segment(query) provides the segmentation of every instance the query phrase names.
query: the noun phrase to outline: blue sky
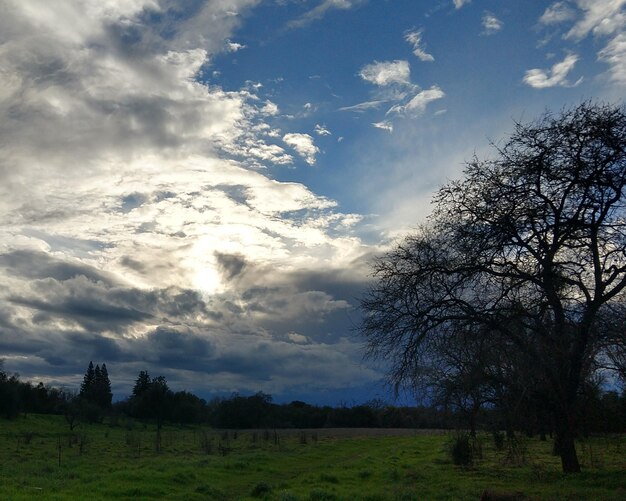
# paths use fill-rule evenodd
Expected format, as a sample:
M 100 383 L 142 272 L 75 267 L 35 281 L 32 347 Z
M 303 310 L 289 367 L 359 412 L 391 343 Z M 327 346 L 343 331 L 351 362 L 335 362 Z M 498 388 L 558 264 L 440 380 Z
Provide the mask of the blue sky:
M 462 174 L 464 160 L 494 154 L 489 141 L 498 142 L 511 131 L 514 120 L 528 121 L 547 109 L 555 111 L 587 100 L 622 101 L 626 87 L 626 0 L 567 0 L 561 1 L 469 0 L 92 0 L 0 0 L 0 276 L 5 286 L 0 293 L 0 355 L 7 370 L 20 372 L 24 378 L 70 387 L 77 386 L 89 361 L 107 364 L 116 395 L 126 394 L 140 369 L 167 376 L 171 386 L 204 395 L 266 391 L 282 401 L 297 398 L 319 403 L 351 402 L 389 396 L 381 386 L 385 368 L 362 359 L 362 345 L 353 327 L 359 323 L 358 299 L 367 285 L 370 261 L 427 216 L 431 195 L 443 183 Z

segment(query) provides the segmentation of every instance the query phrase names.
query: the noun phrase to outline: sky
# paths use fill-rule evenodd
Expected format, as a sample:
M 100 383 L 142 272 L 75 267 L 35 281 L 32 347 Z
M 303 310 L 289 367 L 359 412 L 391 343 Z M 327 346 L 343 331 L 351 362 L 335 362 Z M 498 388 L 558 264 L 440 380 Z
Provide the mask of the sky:
M 0 297 L 0 353 L 6 372 L 18 372 L 23 379 L 76 389 L 90 360 L 107 365 L 116 399 L 128 394 L 140 370 L 166 377 L 172 389 L 191 391 L 205 397 L 263 391 L 284 402 L 293 399 L 332 405 L 392 397 L 384 385 L 385 366 L 363 358 L 358 303 L 368 285 L 372 260 L 427 217 L 431 196 L 441 184 L 462 175 L 464 161 L 490 156 L 518 121 L 529 121 L 547 110 L 558 111 L 586 100 L 620 103 L 626 91 L 626 0 L 513 1 L 509 0 L 0 0 Z

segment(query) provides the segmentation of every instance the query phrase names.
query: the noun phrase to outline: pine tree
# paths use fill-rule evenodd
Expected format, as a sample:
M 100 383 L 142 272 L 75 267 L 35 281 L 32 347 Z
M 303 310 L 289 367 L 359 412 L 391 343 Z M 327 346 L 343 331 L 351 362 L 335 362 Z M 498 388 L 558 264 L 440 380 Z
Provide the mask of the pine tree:
M 151 379 L 149 375 L 148 371 L 141 371 L 139 374 L 132 391 L 134 397 L 138 397 L 147 391 L 150 387 L 151 383 Z
M 99 391 L 99 403 L 102 407 L 107 408 L 111 407 L 112 400 L 112 396 L 111 385 L 108 374 L 108 371 L 105 363 L 103 363 L 100 372 L 101 379 L 98 387 Z
M 79 396 L 83 399 L 89 400 L 93 387 L 95 383 L 96 375 L 92 360 L 91 362 L 90 360 L 88 368 L 84 376 L 83 382 L 81 385 Z

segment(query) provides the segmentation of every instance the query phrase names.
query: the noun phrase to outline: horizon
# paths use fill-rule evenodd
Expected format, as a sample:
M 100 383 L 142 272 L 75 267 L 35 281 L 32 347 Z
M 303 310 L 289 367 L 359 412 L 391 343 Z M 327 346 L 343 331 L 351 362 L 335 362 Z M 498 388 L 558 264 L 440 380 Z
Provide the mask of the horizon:
M 427 218 L 431 197 L 443 183 L 461 176 L 465 160 L 489 157 L 515 124 L 586 101 L 623 103 L 626 78 L 626 0 L 589 1 L 439 0 L 422 6 L 413 0 L 232 0 L 221 1 L 141 0 L 48 3 L 0 0 L 3 12 L 0 22 L 0 192 L 0 275 L 5 285 L 0 296 L 0 357 L 7 372 L 55 386 L 78 387 L 89 360 L 108 365 L 115 395 L 128 395 L 139 370 L 166 377 L 170 386 L 200 395 L 267 392 L 277 401 L 302 400 L 316 405 L 393 398 L 384 383 L 386 366 L 363 358 L 358 301 L 368 286 L 371 260 Z

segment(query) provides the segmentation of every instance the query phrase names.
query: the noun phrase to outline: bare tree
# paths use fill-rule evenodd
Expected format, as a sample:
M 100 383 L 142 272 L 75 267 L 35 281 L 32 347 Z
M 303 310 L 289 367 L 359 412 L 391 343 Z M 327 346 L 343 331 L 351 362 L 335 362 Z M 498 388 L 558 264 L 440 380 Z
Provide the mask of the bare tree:
M 493 159 L 469 161 L 463 179 L 446 184 L 434 198 L 434 211 L 428 224 L 408 237 L 374 264 L 375 283 L 361 304 L 366 314 L 362 326 L 369 355 L 391 361 L 390 379 L 397 384 L 408 383 L 441 342 L 462 328 L 480 335 L 497 331 L 546 384 L 563 471 L 580 472 L 574 441 L 582 384 L 592 371 L 602 344 L 613 346 L 624 336 L 623 330 L 611 340 L 600 331 L 599 320 L 606 310 L 623 301 L 626 284 L 626 115 L 623 108 L 584 103 L 557 116 L 547 113 L 531 124 L 517 124 L 514 133 Z

